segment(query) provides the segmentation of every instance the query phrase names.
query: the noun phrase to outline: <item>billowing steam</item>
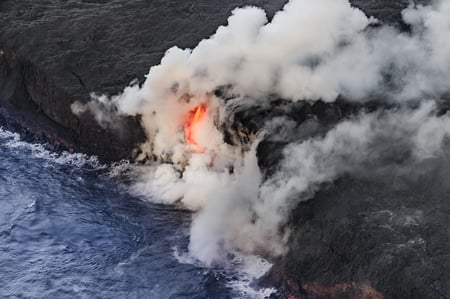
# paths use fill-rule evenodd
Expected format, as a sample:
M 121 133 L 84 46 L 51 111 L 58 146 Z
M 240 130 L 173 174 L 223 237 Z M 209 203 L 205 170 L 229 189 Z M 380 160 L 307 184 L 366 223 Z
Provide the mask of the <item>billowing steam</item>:
M 348 0 L 292 0 L 269 22 L 264 10 L 254 7 L 239 8 L 233 11 L 227 26 L 220 27 L 211 38 L 203 40 L 194 50 L 174 48 L 167 51 L 160 65 L 152 67 L 143 86 L 134 83 L 120 95 L 111 98 L 93 95 L 93 101 L 86 105 L 75 103 L 72 107 L 75 114 L 90 110 L 103 126 L 115 120 L 114 112 L 120 115 L 139 115 L 148 138 L 147 143 L 141 146 L 142 156 L 154 160 L 153 165 L 137 167 L 133 191 L 155 201 L 167 203 L 180 203 L 196 212 L 192 225 L 190 249 L 193 255 L 209 265 L 221 259 L 223 252 L 235 250 L 279 255 L 285 253 L 289 230 L 285 225 L 291 211 L 300 201 L 309 199 L 323 183 L 330 182 L 343 175 L 368 175 L 396 169 L 411 170 L 420 163 L 437 155 L 450 132 L 450 116 L 439 114 L 434 101 L 450 90 L 450 2 L 442 0 L 427 6 L 411 6 L 403 11 L 404 22 L 411 26 L 411 32 L 401 32 L 388 26 L 378 26 L 378 21 L 351 6 Z M 256 148 L 265 135 L 246 136 L 251 140 L 243 145 L 239 140 L 240 131 L 234 132 L 234 142 L 224 142 L 223 125 L 232 120 L 232 112 L 237 106 L 249 109 L 266 101 L 274 95 L 293 101 L 308 100 L 334 101 L 340 96 L 353 101 L 365 101 L 375 98 L 395 103 L 398 108 L 371 113 L 362 113 L 352 119 L 342 121 L 325 135 L 288 144 L 274 174 L 266 178 L 258 167 Z M 227 102 L 215 95 L 217 88 L 226 88 Z M 416 108 L 401 107 L 413 101 Z M 268 125 L 265 130 L 272 135 L 273 125 Z M 280 129 L 278 139 L 286 138 Z

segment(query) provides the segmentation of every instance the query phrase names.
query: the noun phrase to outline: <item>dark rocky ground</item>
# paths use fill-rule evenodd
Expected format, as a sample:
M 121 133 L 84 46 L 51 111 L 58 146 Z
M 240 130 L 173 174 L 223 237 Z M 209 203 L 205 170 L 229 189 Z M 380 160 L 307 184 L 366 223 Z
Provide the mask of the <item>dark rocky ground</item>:
M 269 281 L 277 281 L 300 298 L 449 298 L 449 229 L 449 210 L 448 199 L 450 190 L 447 183 L 448 173 L 448 162 L 437 170 L 421 176 L 407 178 L 396 173 L 383 174 L 383 177 L 342 178 L 316 195 L 313 200 L 300 205 L 293 215 L 295 230 L 290 252 L 272 272 Z
M 0 110 L 3 117 L 20 125 L 38 137 L 44 137 L 65 147 L 95 154 L 106 160 L 116 160 L 129 157 L 135 145 L 143 140 L 143 133 L 136 120 L 124 120 L 123 132 L 112 132 L 103 130 L 88 116 L 79 119 L 72 114 L 69 105 L 75 101 L 87 102 L 90 92 L 117 94 L 135 78 L 143 79 L 152 65 L 158 64 L 165 51 L 172 46 L 193 47 L 202 39 L 212 34 L 220 24 L 224 24 L 232 9 L 246 4 L 258 5 L 275 12 L 284 1 L 253 0 L 215 1 L 128 1 L 124 0 L 22 1 L 0 0 Z
M 219 25 L 224 24 L 232 8 L 245 5 L 256 5 L 265 8 L 270 14 L 282 7 L 286 0 L 230 0 L 172 1 L 78 0 L 64 1 L 50 0 L 37 2 L 30 0 L 19 1 L 0 0 L 0 110 L 3 120 L 8 119 L 8 124 L 16 123 L 36 137 L 47 139 L 67 149 L 80 150 L 98 155 L 105 160 L 115 160 L 130 157 L 131 149 L 145 137 L 136 120 L 124 120 L 123 132 L 104 131 L 89 117 L 77 118 L 70 112 L 70 104 L 76 101 L 87 102 L 90 92 L 117 94 L 135 78 L 143 79 L 150 66 L 158 64 L 165 51 L 172 46 L 193 47 L 202 39 L 213 33 Z M 378 1 L 355 0 L 354 3 L 379 18 L 391 23 L 397 22 L 401 8 L 407 5 L 408 0 L 386 1 L 381 6 Z
M 103 130 L 88 114 L 79 119 L 71 113 L 70 104 L 76 101 L 87 102 L 90 92 L 115 94 L 135 78 L 142 80 L 151 65 L 158 64 L 166 49 L 174 45 L 192 47 L 215 31 L 218 25 L 224 24 L 232 8 L 246 4 L 262 6 L 272 13 L 282 6 L 285 0 L 199 0 L 195 1 L 105 0 L 60 0 L 32 1 L 0 0 L 0 114 L 2 123 L 27 132 L 28 136 L 49 141 L 63 148 L 96 154 L 106 161 L 131 157 L 132 149 L 145 137 L 136 119 L 124 119 L 124 128 L 122 132 Z M 450 190 L 445 179 L 448 175 L 446 164 L 442 163 L 432 175 L 406 180 L 391 173 L 380 177 L 342 178 L 316 195 L 314 199 L 301 205 L 293 214 L 292 221 L 296 227 L 289 254 L 281 260 L 268 277 L 295 296 L 305 298 L 423 298 L 449 298 L 449 203 Z M 410 0 L 387 1 L 367 0 L 355 0 L 351 2 L 385 22 L 400 26 L 399 13 Z M 314 116 L 327 126 L 347 115 L 365 107 L 351 107 L 341 102 L 336 105 L 315 104 L 298 107 L 299 117 Z M 263 166 L 268 167 L 281 144 L 268 142 L 259 151 Z M 255 116 L 244 112 L 240 117 L 244 121 Z

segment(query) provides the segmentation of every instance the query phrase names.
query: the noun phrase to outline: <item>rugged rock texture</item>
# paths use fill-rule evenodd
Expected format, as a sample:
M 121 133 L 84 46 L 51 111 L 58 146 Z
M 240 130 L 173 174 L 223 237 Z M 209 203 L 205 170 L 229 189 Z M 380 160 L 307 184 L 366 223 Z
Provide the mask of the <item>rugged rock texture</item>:
M 88 115 L 78 119 L 70 112 L 70 104 L 76 101 L 87 102 L 90 92 L 117 94 L 136 77 L 142 81 L 150 66 L 158 64 L 165 51 L 172 46 L 193 47 L 202 39 L 213 33 L 219 25 L 224 24 L 232 9 L 239 6 L 256 5 L 264 8 L 271 14 L 281 8 L 287 0 L 240 0 L 220 1 L 216 0 L 172 1 L 78 0 L 65 1 L 51 0 L 37 2 L 30 0 L 19 1 L 1 0 L 0 8 L 0 114 L 8 124 L 16 123 L 33 136 L 46 139 L 67 149 L 83 151 L 97 155 L 106 160 L 114 160 L 131 157 L 133 148 L 146 138 L 136 119 L 126 119 L 120 132 L 101 129 Z M 398 23 L 400 10 L 409 0 L 389 1 L 381 5 L 376 1 L 354 0 L 354 4 L 388 23 Z
M 208 0 L 196 1 L 131 1 L 119 0 L 25 1 L 2 0 L 0 6 L 0 113 L 9 123 L 16 123 L 36 137 L 43 137 L 68 149 L 79 150 L 94 154 L 106 160 L 115 160 L 131 157 L 133 148 L 146 138 L 136 119 L 125 119 L 121 132 L 101 129 L 91 117 L 85 116 L 79 119 L 71 113 L 70 104 L 76 101 L 87 102 L 90 92 L 117 94 L 136 77 L 142 81 L 150 66 L 158 64 L 165 51 L 172 46 L 193 47 L 202 39 L 213 33 L 219 25 L 224 24 L 232 9 L 246 4 L 262 6 L 273 12 L 280 8 L 284 1 L 251 0 L 217 1 Z
M 368 286 L 385 298 L 448 298 L 449 294 L 449 256 L 448 249 L 450 245 L 448 225 L 449 206 L 446 199 L 450 190 L 446 181 L 448 177 L 448 162 L 434 161 L 445 165 L 425 175 L 411 174 L 408 178 L 397 173 L 384 173 L 378 176 L 356 178 L 343 178 L 316 195 L 314 199 L 299 206 L 293 217 L 296 229 L 289 254 L 283 259 L 282 266 L 286 281 L 290 281 L 290 287 L 301 299 L 303 294 L 309 294 L 311 298 L 354 298 L 357 290 Z M 364 298 L 382 298 L 380 297 L 360 296 Z
M 136 77 L 142 81 L 150 66 L 158 64 L 165 51 L 172 46 L 193 47 L 202 39 L 213 33 L 219 25 L 224 24 L 231 10 L 237 6 L 252 5 L 263 7 L 271 14 L 279 9 L 287 0 L 236 0 L 223 2 L 211 0 L 191 1 L 139 1 L 109 0 L 36 1 L 26 0 L 22 1 L 2 0 L 0 4 L 0 113 L 10 124 L 14 122 L 36 137 L 47 139 L 67 149 L 80 150 L 95 154 L 106 160 L 115 160 L 130 157 L 133 148 L 145 138 L 137 120 L 126 119 L 120 132 L 101 129 L 88 115 L 78 119 L 70 112 L 70 104 L 76 101 L 87 102 L 90 92 L 117 94 Z M 404 7 L 408 1 L 404 0 L 379 4 L 375 1 L 355 0 L 355 4 L 388 23 L 396 23 L 399 19 L 400 8 Z

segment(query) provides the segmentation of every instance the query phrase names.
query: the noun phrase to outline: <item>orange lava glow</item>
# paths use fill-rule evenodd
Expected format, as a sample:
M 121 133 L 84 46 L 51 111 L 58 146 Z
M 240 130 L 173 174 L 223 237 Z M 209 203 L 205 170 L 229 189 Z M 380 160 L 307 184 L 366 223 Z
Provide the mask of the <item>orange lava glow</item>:
M 190 111 L 184 127 L 185 138 L 187 143 L 195 147 L 196 151 L 200 152 L 204 150 L 203 146 L 199 144 L 198 139 L 198 135 L 200 134 L 201 126 L 206 117 L 206 109 L 204 105 L 200 105 L 191 111 Z

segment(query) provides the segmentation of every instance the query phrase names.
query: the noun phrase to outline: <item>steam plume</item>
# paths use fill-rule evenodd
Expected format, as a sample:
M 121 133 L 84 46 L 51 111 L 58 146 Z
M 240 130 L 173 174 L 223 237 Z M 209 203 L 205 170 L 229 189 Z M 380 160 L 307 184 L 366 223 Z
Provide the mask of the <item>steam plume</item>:
M 209 264 L 219 260 L 222 252 L 237 249 L 247 252 L 263 252 L 275 255 L 284 254 L 289 231 L 285 225 L 291 209 L 300 201 L 309 199 L 321 185 L 345 174 L 363 173 L 366 168 L 372 173 L 395 167 L 410 169 L 419 163 L 436 155 L 450 133 L 450 118 L 446 115 L 438 117 L 435 102 L 426 99 L 437 99 L 450 90 L 450 1 L 440 0 L 427 7 L 411 5 L 402 12 L 404 22 L 412 27 L 409 34 L 387 26 L 375 26 L 378 22 L 350 4 L 348 0 L 292 0 L 269 22 L 263 10 L 253 7 L 235 9 L 226 26 L 219 27 L 216 33 L 193 49 L 169 48 L 160 65 L 152 67 L 142 87 L 135 84 L 116 97 L 95 96 L 89 105 L 73 104 L 74 113 L 89 110 L 102 122 L 107 122 L 109 113 L 116 112 L 122 115 L 140 115 L 149 140 L 142 146 L 143 154 L 158 160 L 156 164 L 137 169 L 134 191 L 153 200 L 169 203 L 180 203 L 196 212 L 192 225 L 190 250 L 194 256 Z M 360 115 L 354 119 L 342 121 L 324 136 L 288 145 L 276 173 L 265 180 L 257 164 L 256 149 L 262 136 L 253 136 L 251 145 L 234 146 L 225 143 L 221 125 L 229 120 L 231 111 L 237 106 L 251 107 L 260 104 L 274 94 L 290 101 L 321 100 L 332 102 L 340 96 L 353 101 L 365 101 L 377 97 L 401 105 L 411 102 L 424 102 L 416 108 L 406 108 Z M 201 129 L 200 142 L 207 150 L 197 154 L 186 141 L 183 132 L 186 116 L 199 105 L 207 106 L 207 118 Z M 215 89 L 228 86 L 232 100 L 226 103 L 214 94 Z M 407 158 L 393 159 L 399 152 Z

